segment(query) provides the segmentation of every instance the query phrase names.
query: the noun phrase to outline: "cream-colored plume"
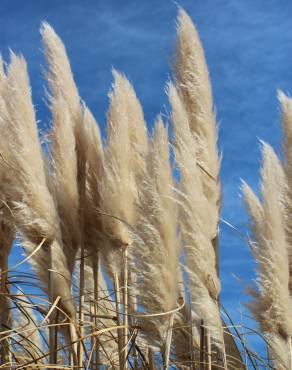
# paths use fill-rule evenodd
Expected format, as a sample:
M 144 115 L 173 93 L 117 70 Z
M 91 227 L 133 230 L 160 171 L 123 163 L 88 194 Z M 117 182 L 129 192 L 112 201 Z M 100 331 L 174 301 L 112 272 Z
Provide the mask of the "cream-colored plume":
M 68 57 L 64 45 L 51 26 L 46 23 L 42 23 L 41 33 L 48 66 L 47 77 L 52 97 L 57 101 L 61 98 L 69 114 L 70 122 L 74 130 L 75 135 L 77 158 L 77 171 L 79 198 L 79 202 L 83 202 L 85 182 L 86 156 L 86 147 L 85 132 L 83 116 L 83 108 L 80 102 L 78 90 L 74 81 Z M 80 224 L 82 224 L 83 220 L 80 220 Z
M 103 146 L 98 123 L 95 120 L 92 114 L 89 109 L 85 106 L 84 113 L 84 121 L 85 129 L 87 140 L 87 167 L 88 165 L 87 174 L 87 180 L 94 203 L 97 210 L 101 209 L 100 208 L 100 185 L 101 179 L 103 175 L 104 165 L 104 157 Z
M 283 139 L 284 165 L 285 175 L 286 173 L 287 186 L 285 198 L 285 204 L 287 217 L 286 218 L 286 230 L 287 236 L 289 261 L 290 279 L 289 287 L 290 291 L 290 294 L 292 294 L 292 223 L 290 217 L 292 210 L 292 99 L 284 94 L 283 92 L 279 91 L 278 94 L 278 98 L 280 102 L 281 108 Z
M 278 335 L 273 333 L 269 333 L 265 335 L 267 342 L 269 346 L 269 359 L 272 364 L 273 364 L 273 368 L 279 370 L 289 370 L 290 368 L 291 358 L 289 349 L 287 349 L 287 341 L 280 335 Z
M 129 125 L 130 142 L 132 154 L 131 157 L 131 168 L 138 183 L 143 179 L 146 164 L 145 157 L 147 153 L 148 148 L 148 144 L 147 127 L 144 118 L 143 110 L 134 90 L 132 86 L 125 76 L 119 75 L 116 71 L 116 78 L 120 79 L 120 82 L 123 86 L 124 94 L 125 92 L 127 99 L 127 114 Z
M 191 133 L 197 142 L 197 163 L 200 168 L 204 193 L 209 202 L 209 208 L 212 208 L 213 215 L 217 217 L 217 221 L 213 224 L 209 224 L 213 228 L 214 236 L 217 232 L 220 197 L 220 189 L 219 178 L 220 162 L 217 149 L 217 136 L 216 121 L 213 106 L 212 94 L 208 71 L 203 49 L 198 34 L 192 21 L 185 11 L 180 8 L 178 17 L 177 36 L 177 55 L 175 69 L 177 87 L 181 99 L 188 116 L 188 120 Z
M 3 60 L 1 54 L 0 55 L 0 94 L 1 94 L 4 88 L 6 80 L 6 75 L 5 73 Z
M 81 111 L 79 94 L 75 83 L 73 77 L 68 57 L 63 43 L 54 30 L 49 24 L 44 22 L 40 30 L 48 66 L 47 78 L 52 95 L 56 98 L 61 95 L 65 102 L 71 115 L 78 119 Z
M 276 155 L 271 147 L 263 142 L 263 161 L 261 174 L 262 178 L 261 190 L 262 198 L 262 205 L 258 200 L 250 188 L 244 182 L 243 187 L 243 191 L 252 222 L 253 234 L 256 242 L 251 243 L 252 251 L 258 264 L 258 268 L 257 272 L 258 276 L 258 290 L 251 291 L 253 299 L 249 306 L 261 329 L 266 336 L 272 351 L 272 357 L 282 358 L 281 353 L 289 352 L 292 330 L 292 302 L 289 290 L 289 271 L 288 248 L 285 229 L 285 209 L 283 204 L 286 187 L 286 179 L 281 165 Z M 290 364 L 287 362 L 276 368 L 283 369 L 289 368 Z M 277 342 L 277 346 L 273 345 Z
M 210 207 L 209 201 L 204 192 L 203 185 L 202 173 L 197 163 L 197 142 L 191 134 L 188 120 L 188 116 L 181 99 L 176 89 L 173 84 L 169 84 L 168 93 L 172 109 L 172 119 L 174 128 L 175 140 L 174 147 L 175 159 L 180 171 L 180 179 L 178 193 L 178 201 L 180 205 L 180 210 L 179 217 L 182 241 L 184 248 L 186 270 L 188 275 L 191 300 L 191 307 L 195 318 L 199 320 L 204 319 L 206 325 L 210 327 L 211 336 L 218 342 L 222 342 L 221 338 L 222 330 L 220 316 L 217 301 L 220 291 L 220 283 L 216 267 L 216 256 L 213 245 L 214 231 L 210 226 L 215 221 L 212 207 Z
M 61 235 L 58 222 L 58 217 L 53 199 L 48 189 L 46 176 L 41 148 L 39 143 L 34 110 L 31 98 L 28 76 L 24 59 L 11 53 L 11 63 L 8 69 L 7 83 L 1 98 L 4 108 L 0 113 L 0 128 L 2 136 L 7 139 L 1 141 L 0 149 L 3 154 L 6 177 L 5 187 L 3 191 L 8 202 L 16 225 L 23 235 L 26 251 L 31 252 L 45 239 L 44 245 L 29 259 L 44 285 L 45 290 L 48 290 L 48 268 L 55 270 L 51 275 L 54 288 L 53 296 L 62 295 L 62 303 L 68 313 L 74 315 L 74 308 L 72 304 L 70 288 L 68 281 L 70 274 L 62 248 Z
M 113 89 L 110 95 L 110 106 L 108 114 L 108 122 L 107 126 L 108 140 L 105 155 L 104 177 L 101 190 L 101 211 L 109 216 L 103 216 L 103 230 L 107 236 L 111 241 L 113 248 L 108 248 L 108 256 L 113 252 L 113 257 L 109 258 L 107 264 L 111 265 L 110 270 L 116 270 L 120 264 L 119 261 L 120 247 L 130 245 L 133 243 L 132 229 L 136 223 L 135 202 L 138 193 L 137 186 L 137 174 L 141 177 L 141 171 L 143 171 L 143 159 L 145 155 L 147 143 L 146 131 L 141 108 L 134 92 L 130 84 L 125 77 L 113 70 L 114 80 Z
M 137 278 L 140 303 L 147 314 L 168 312 L 176 308 L 177 304 L 179 287 L 179 265 L 180 245 L 177 233 L 177 206 L 173 186 L 173 181 L 169 150 L 168 133 L 159 116 L 155 126 L 154 134 L 147 159 L 147 173 L 144 180 L 140 185 L 139 192 L 140 196 L 137 229 L 139 236 L 135 253 L 137 260 Z M 155 344 L 161 346 L 164 340 L 169 317 L 163 316 L 155 319 L 145 319 L 142 323 L 144 332 L 151 345 Z
M 53 127 L 51 135 L 51 156 L 53 171 L 53 189 L 56 200 L 62 233 L 62 239 L 64 247 L 64 251 L 71 274 L 73 272 L 76 254 L 78 250 L 80 241 L 79 218 L 79 199 L 77 177 L 77 165 L 76 144 L 73 125 L 68 108 L 61 96 L 57 99 L 51 98 L 51 109 L 53 117 Z
M 102 232 L 101 198 L 101 186 L 104 170 L 104 155 L 102 142 L 98 125 L 90 111 L 86 106 L 84 112 L 84 121 L 87 146 L 87 163 L 86 186 L 86 203 L 84 216 L 85 218 L 85 246 L 90 256 L 92 263 L 96 263 L 98 258 L 98 253 L 100 249 L 105 247 L 105 243 L 104 236 Z

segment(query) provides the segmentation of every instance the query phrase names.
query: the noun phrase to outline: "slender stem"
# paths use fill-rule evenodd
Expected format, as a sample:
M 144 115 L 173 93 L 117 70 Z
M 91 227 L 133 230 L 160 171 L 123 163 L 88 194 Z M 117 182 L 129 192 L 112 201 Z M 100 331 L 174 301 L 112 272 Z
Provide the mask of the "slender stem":
M 137 335 L 136 335 L 132 337 L 131 341 L 132 351 L 134 362 L 134 370 L 138 370 L 139 366 L 138 355 L 136 347 L 136 341 Z M 133 293 L 134 289 L 130 289 L 129 300 L 129 305 L 131 312 L 136 312 L 137 310 L 137 301 L 136 297 Z M 130 272 L 132 273 L 129 273 L 129 284 L 131 288 L 135 287 L 137 283 L 135 273 Z M 132 327 L 135 326 L 135 319 L 133 315 L 132 317 L 130 317 Z
M 127 348 L 128 338 L 128 249 L 127 245 L 124 249 L 123 253 L 124 265 L 124 286 L 123 293 L 124 313 L 124 323 L 125 327 L 124 332 L 124 355 L 123 366 L 124 364 L 123 370 L 127 370 L 127 356 L 128 352 Z
M 193 314 L 191 308 L 190 310 L 190 323 L 189 321 L 190 327 L 190 356 L 191 362 L 190 366 L 191 370 L 195 369 L 194 368 L 195 361 L 194 344 L 194 337 L 193 320 Z
M 49 268 L 48 275 L 48 289 L 49 301 L 50 305 L 52 305 L 54 301 L 54 291 L 53 272 L 52 251 L 52 244 L 50 243 L 48 247 Z M 51 365 L 55 364 L 55 355 L 54 351 L 55 345 L 55 337 L 56 339 L 55 332 L 56 328 L 54 324 L 55 324 L 54 312 L 53 311 L 50 317 L 50 324 L 52 324 L 49 328 L 49 350 L 50 348 L 49 362 Z
M 94 318 L 95 330 L 97 330 L 98 321 L 97 316 L 98 315 L 99 295 L 99 257 L 97 254 L 97 260 L 93 262 L 94 292 Z M 99 339 L 100 338 L 96 337 L 95 350 L 95 354 L 94 358 L 95 364 L 94 368 L 97 370 L 99 365 L 100 360 L 99 355 Z
M 221 332 L 222 342 L 222 350 L 223 362 L 223 366 L 224 370 L 228 370 L 227 363 L 226 350 L 224 336 L 223 329 L 224 331 L 223 327 Z
M 84 145 L 85 145 L 84 127 L 80 123 L 76 125 L 77 131 L 77 140 L 76 144 L 77 148 L 77 176 L 78 180 L 79 202 L 79 214 L 80 236 L 80 270 L 79 293 L 79 334 L 81 338 L 84 336 L 84 331 L 83 327 L 84 321 L 84 298 L 85 276 L 84 272 L 85 264 L 85 242 L 84 238 L 85 232 L 84 204 L 86 204 L 86 158 Z M 85 345 L 81 340 L 78 344 L 78 356 L 77 354 L 79 368 L 83 368 L 83 357 Z
M 290 365 L 289 370 L 292 370 L 292 348 L 291 341 L 291 337 L 288 337 L 288 341 L 289 355 L 289 363 L 290 361 L 289 367 Z
M 96 340 L 94 336 L 93 335 L 90 339 L 90 351 L 89 360 L 87 365 L 87 369 L 89 369 L 90 366 L 92 370 L 96 370 L 95 359 L 94 352 L 95 354 L 95 344 Z M 94 302 L 90 302 L 89 305 L 89 312 L 90 322 L 91 324 L 95 323 L 95 314 L 94 316 L 95 308 L 95 304 Z M 92 332 L 96 331 L 96 327 L 94 324 L 94 328 L 92 325 Z
M 200 330 L 200 370 L 205 370 L 205 332 L 204 321 L 205 320 L 201 319 Z
M 55 326 L 54 339 L 54 343 L 53 352 L 54 356 L 53 359 L 53 363 L 57 364 L 57 359 L 58 351 L 57 353 L 58 337 L 58 326 Z M 54 318 L 54 323 L 57 324 L 59 320 L 59 310 L 57 310 L 55 315 L 53 316 Z
M 114 276 L 114 286 L 116 298 L 116 312 L 117 322 L 117 326 L 121 326 L 120 304 L 120 291 L 119 278 L 117 273 L 115 271 Z M 123 329 L 118 329 L 118 343 L 119 361 L 119 365 L 120 369 L 123 369 L 124 365 L 123 364 L 124 360 L 123 349 Z
M 206 356 L 207 370 L 212 370 L 212 361 L 211 344 L 211 339 L 210 332 L 208 328 L 205 329 L 206 333 L 205 335 L 206 343 Z
M 79 298 L 79 333 L 80 337 L 83 337 L 83 331 L 84 313 L 83 309 L 84 305 L 84 259 L 85 257 L 84 244 L 85 243 L 81 242 L 81 254 L 80 267 Z M 82 368 L 83 364 L 83 347 L 81 341 L 78 345 L 78 364 L 79 368 Z
M 169 324 L 167 332 L 166 342 L 164 356 L 164 369 L 167 370 L 169 366 L 169 361 L 171 345 L 173 328 L 174 319 L 174 315 L 176 314 L 171 314 L 169 318 Z
M 76 328 L 72 322 L 71 322 L 69 327 L 70 333 L 71 343 L 73 343 L 72 347 L 68 350 L 70 350 L 70 359 L 72 366 L 77 364 L 77 346 L 78 348 L 77 342 L 78 336 L 76 330 Z
M 3 250 L 0 263 L 1 263 L 1 271 L 7 271 L 1 274 L 0 299 L 0 317 L 1 331 L 4 325 L 9 325 L 9 313 L 7 295 L 9 293 L 7 285 L 8 275 L 8 256 L 3 247 Z M 3 364 L 9 361 L 9 342 L 10 341 L 6 340 L 1 342 L 1 348 L 0 352 L 1 358 L 1 363 Z

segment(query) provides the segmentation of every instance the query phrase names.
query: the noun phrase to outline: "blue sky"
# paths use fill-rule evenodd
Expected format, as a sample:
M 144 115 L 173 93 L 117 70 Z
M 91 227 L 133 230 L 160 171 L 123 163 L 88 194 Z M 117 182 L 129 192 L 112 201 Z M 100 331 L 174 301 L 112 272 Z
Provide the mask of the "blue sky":
M 81 96 L 89 106 L 103 129 L 108 102 L 107 93 L 112 82 L 111 71 L 112 66 L 123 72 L 130 78 L 143 105 L 146 118 L 150 128 L 158 112 L 167 113 L 168 106 L 164 88 L 170 76 L 174 52 L 175 30 L 175 21 L 178 5 L 183 6 L 194 20 L 204 46 L 212 80 L 214 97 L 219 125 L 219 146 L 223 154 L 222 172 L 223 194 L 223 217 L 247 233 L 247 220 L 240 196 L 240 178 L 244 178 L 256 190 L 258 186 L 258 172 L 260 160 L 259 138 L 272 144 L 279 152 L 280 142 L 279 110 L 276 95 L 278 87 L 288 93 L 292 91 L 292 3 L 288 0 L 188 0 L 183 1 L 149 0 L 107 1 L 95 0 L 0 0 L 0 50 L 4 58 L 8 60 L 9 48 L 24 55 L 28 63 L 34 102 L 41 128 L 48 127 L 50 120 L 49 113 L 44 102 L 44 84 L 42 68 L 45 64 L 41 46 L 39 30 L 41 21 L 45 20 L 52 25 L 65 43 L 75 77 Z M 222 300 L 229 311 L 238 319 L 239 300 L 244 300 L 243 283 L 237 280 L 234 275 L 247 282 L 254 277 L 254 268 L 247 248 L 237 234 L 222 224 L 221 231 L 221 260 L 223 287 Z

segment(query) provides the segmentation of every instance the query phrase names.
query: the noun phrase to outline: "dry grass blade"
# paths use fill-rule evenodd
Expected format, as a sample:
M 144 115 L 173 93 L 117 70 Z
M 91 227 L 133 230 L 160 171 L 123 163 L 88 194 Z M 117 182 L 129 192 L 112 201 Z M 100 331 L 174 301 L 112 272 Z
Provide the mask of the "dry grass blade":
M 95 331 L 85 336 L 79 338 L 75 340 L 72 343 L 61 346 L 60 346 L 55 350 L 58 351 L 59 351 L 75 344 L 82 341 L 83 342 L 87 339 L 92 336 L 98 336 L 107 332 L 108 332 L 125 328 L 124 327 L 124 325 L 120 325 L 122 326 L 115 326 L 102 329 Z M 19 370 L 25 368 L 25 366 L 31 365 L 33 362 L 41 360 L 46 357 L 51 353 L 49 352 L 48 352 L 43 355 L 32 361 L 27 362 L 19 367 L 16 367 L 16 370 Z

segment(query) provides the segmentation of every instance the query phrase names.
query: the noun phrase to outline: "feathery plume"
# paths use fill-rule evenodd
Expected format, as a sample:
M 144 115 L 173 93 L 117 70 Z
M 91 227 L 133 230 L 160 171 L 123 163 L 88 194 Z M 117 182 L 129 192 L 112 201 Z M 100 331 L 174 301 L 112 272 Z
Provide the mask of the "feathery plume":
M 288 356 L 283 357 L 283 354 L 289 353 L 290 344 L 292 332 L 292 302 L 289 290 L 289 271 L 288 252 L 285 228 L 285 211 L 283 203 L 283 198 L 286 188 L 286 179 L 281 164 L 273 150 L 269 145 L 263 143 L 263 163 L 261 172 L 262 182 L 261 186 L 262 204 L 258 201 L 250 188 L 244 183 L 242 188 L 253 225 L 253 232 L 256 243 L 251 243 L 252 251 L 258 264 L 258 290 L 252 290 L 253 301 L 248 305 L 260 326 L 271 348 L 272 354 L 276 368 L 283 369 L 290 368 Z
M 75 83 L 73 77 L 70 65 L 64 45 L 54 30 L 48 23 L 44 22 L 41 27 L 41 34 L 46 57 L 48 66 L 47 77 L 52 96 L 56 98 L 61 95 L 68 107 L 69 112 L 78 119 L 80 115 L 80 100 L 77 88 Z
M 7 84 L 1 98 L 5 102 L 6 109 L 1 111 L 1 123 L 0 128 L 6 140 L 2 140 L 0 149 L 1 153 L 5 153 L 5 160 L 3 164 L 6 170 L 5 196 L 10 206 L 16 225 L 23 235 L 25 248 L 29 253 L 45 239 L 44 245 L 30 259 L 46 290 L 48 289 L 48 269 L 51 268 L 55 271 L 52 275 L 55 297 L 59 295 L 63 297 L 62 303 L 68 313 L 73 314 L 74 308 L 71 299 L 70 287 L 68 284 L 69 270 L 62 250 L 58 218 L 53 199 L 48 189 L 42 153 L 38 138 L 34 109 L 32 103 L 25 60 L 11 53 L 11 63 L 8 69 Z
M 91 191 L 92 196 L 94 200 L 94 205 L 98 210 L 100 207 L 100 185 L 101 179 L 103 175 L 104 157 L 103 146 L 100 133 L 99 126 L 89 109 L 85 106 L 84 113 L 84 122 L 86 135 L 87 139 L 87 164 L 88 168 L 87 173 L 87 179 L 88 185 Z
M 6 83 L 7 77 L 6 79 L 6 74 L 4 68 L 4 63 L 1 54 L 0 55 L 0 96 L 2 96 L 3 93 L 5 89 Z M 0 102 L 0 109 L 1 111 L 5 111 L 7 109 L 5 105 L 5 103 L 2 97 L 1 97 Z M 2 155 L 4 154 L 2 153 L 1 153 Z M 0 185 L 1 187 L 1 183 Z
M 0 55 L 0 94 L 2 93 L 5 83 L 6 79 L 6 75 L 5 73 L 3 60 L 1 54 Z
M 258 225 L 261 225 L 263 221 L 265 216 L 261 202 L 249 186 L 243 181 L 242 186 L 243 194 L 244 192 L 245 203 L 249 214 L 252 215 L 253 221 L 254 222 L 250 225 L 254 234 L 259 233 L 259 230 L 257 230 Z
M 57 100 L 61 97 L 67 108 L 75 135 L 77 158 L 77 177 L 79 197 L 79 204 L 84 204 L 84 199 L 85 185 L 86 161 L 86 145 L 83 112 L 83 108 L 80 102 L 78 90 L 74 81 L 68 57 L 64 45 L 51 26 L 46 23 L 42 23 L 41 32 L 48 67 L 47 74 L 47 78 L 51 93 L 53 99 Z M 82 219 L 83 208 L 79 209 L 80 227 L 82 229 L 83 220 Z M 81 230 L 81 239 L 83 236 L 83 230 Z
M 212 242 L 214 236 L 209 221 L 214 218 L 213 209 L 209 207 L 209 202 L 203 190 L 203 183 L 201 171 L 197 164 L 197 144 L 194 138 L 191 134 L 188 122 L 188 116 L 181 99 L 174 85 L 170 83 L 168 87 L 168 94 L 172 109 L 172 119 L 174 128 L 175 140 L 174 149 L 176 162 L 178 165 L 180 173 L 180 180 L 178 192 L 178 201 L 180 205 L 180 212 L 179 216 L 182 242 L 184 247 L 185 265 L 189 280 L 189 288 L 191 300 L 191 308 L 193 311 L 193 315 L 197 320 L 204 319 L 205 324 L 210 327 L 211 336 L 218 343 L 222 343 L 222 329 L 219 310 L 217 303 L 220 291 L 220 283 L 216 268 L 216 257 Z
M 139 208 L 137 227 L 138 236 L 136 252 L 138 288 L 140 303 L 147 314 L 167 312 L 176 308 L 178 297 L 178 274 L 180 249 L 179 239 L 177 235 L 177 209 L 173 186 L 172 169 L 170 165 L 168 134 L 167 130 L 164 126 L 160 116 L 156 122 L 152 141 L 147 159 L 147 174 L 143 182 L 140 186 Z M 166 328 L 169 316 L 155 319 L 144 319 L 143 326 L 150 345 L 163 345 Z
M 290 294 L 292 294 L 292 224 L 289 216 L 292 211 L 292 99 L 287 96 L 280 90 L 278 93 L 278 98 L 280 102 L 281 108 L 282 127 L 283 135 L 282 144 L 284 155 L 284 170 L 286 175 L 287 185 L 285 197 L 285 204 L 287 217 L 286 218 L 286 229 L 288 248 L 290 279 L 289 286 Z
M 85 247 L 88 251 L 91 257 L 92 263 L 96 263 L 98 258 L 98 250 L 103 247 L 106 242 L 102 230 L 101 200 L 101 185 L 103 177 L 104 165 L 104 154 L 102 142 L 98 125 L 90 111 L 86 106 L 84 112 L 84 121 L 87 146 L 87 163 L 86 186 L 86 192 L 85 221 Z
M 70 119 L 70 115 L 67 106 L 64 102 L 62 96 L 57 99 L 51 98 L 51 109 L 53 117 L 53 127 L 51 135 L 51 157 L 53 169 L 53 189 L 57 205 L 61 228 L 63 245 L 69 269 L 72 275 L 74 267 L 76 254 L 79 247 L 80 240 L 79 221 L 79 216 L 78 212 L 79 206 L 79 199 L 77 179 L 77 165 L 76 146 L 73 123 Z
M 112 247 L 108 249 L 106 258 L 108 267 L 112 271 L 119 271 L 121 264 L 119 261 L 120 251 L 119 247 L 128 246 L 133 243 L 131 231 L 128 225 L 134 225 L 135 219 L 135 213 L 134 200 L 137 195 L 137 189 L 133 172 L 131 166 L 132 160 L 132 155 L 130 135 L 130 124 L 128 112 L 130 108 L 130 102 L 128 100 L 128 85 L 122 75 L 114 71 L 114 80 L 113 89 L 110 94 L 110 107 L 108 113 L 108 122 L 107 126 L 108 140 L 105 154 L 104 177 L 101 186 L 101 208 L 102 212 L 110 216 L 103 216 L 103 229 L 106 235 L 111 241 Z
M 48 66 L 47 77 L 52 97 L 57 100 L 60 96 L 67 106 L 68 111 L 70 114 L 70 119 L 74 128 L 77 154 L 77 158 L 79 197 L 81 197 L 82 190 L 80 188 L 84 187 L 85 179 L 86 157 L 86 145 L 84 129 L 83 110 L 84 109 L 81 104 L 79 94 L 73 76 L 65 47 L 61 40 L 50 25 L 46 23 L 43 23 L 41 29 L 41 33 Z
M 48 66 L 47 77 L 52 97 L 51 98 L 57 101 L 61 98 L 68 113 L 69 113 L 69 117 L 75 136 L 77 159 L 77 177 L 79 197 L 79 204 L 82 204 L 83 198 L 82 200 L 85 184 L 86 160 L 86 144 L 84 128 L 83 112 L 83 108 L 81 105 L 78 90 L 74 81 L 68 57 L 64 45 L 51 26 L 47 23 L 43 23 L 41 29 L 41 34 Z
M 201 169 L 201 174 L 204 193 L 209 202 L 209 207 L 211 207 L 213 214 L 218 216 L 216 222 L 211 225 L 213 229 L 214 237 L 217 235 L 220 195 L 220 186 L 218 178 L 220 167 L 220 162 L 217 150 L 217 135 L 215 115 L 213 111 L 213 104 L 211 88 L 208 71 L 202 46 L 193 22 L 184 10 L 180 9 L 178 17 L 177 38 L 177 53 L 175 69 L 176 82 L 179 94 L 188 116 L 188 120 L 191 133 L 197 142 L 197 162 Z
M 108 123 L 107 127 L 108 139 L 107 145 L 105 149 L 104 172 L 104 178 L 101 185 L 101 211 L 105 214 L 102 218 L 103 230 L 108 240 L 106 242 L 106 253 L 102 257 L 107 259 L 106 265 L 110 266 L 110 271 L 119 270 L 121 265 L 119 261 L 121 253 L 119 246 L 125 246 L 133 244 L 133 228 L 135 228 L 136 216 L 135 201 L 138 195 L 138 184 L 142 181 L 145 170 L 145 159 L 148 144 L 147 131 L 142 109 L 132 86 L 125 76 L 113 70 L 114 81 L 113 88 L 110 94 L 110 107 L 108 113 Z
M 145 159 L 147 152 L 148 148 L 148 144 L 147 127 L 144 118 L 143 110 L 134 90 L 131 84 L 125 76 L 117 74 L 117 78 L 119 78 L 121 83 L 123 86 L 123 90 L 127 97 L 127 117 L 129 124 L 130 144 L 132 153 L 131 158 L 131 168 L 138 183 L 140 182 L 144 175 L 146 163 Z

